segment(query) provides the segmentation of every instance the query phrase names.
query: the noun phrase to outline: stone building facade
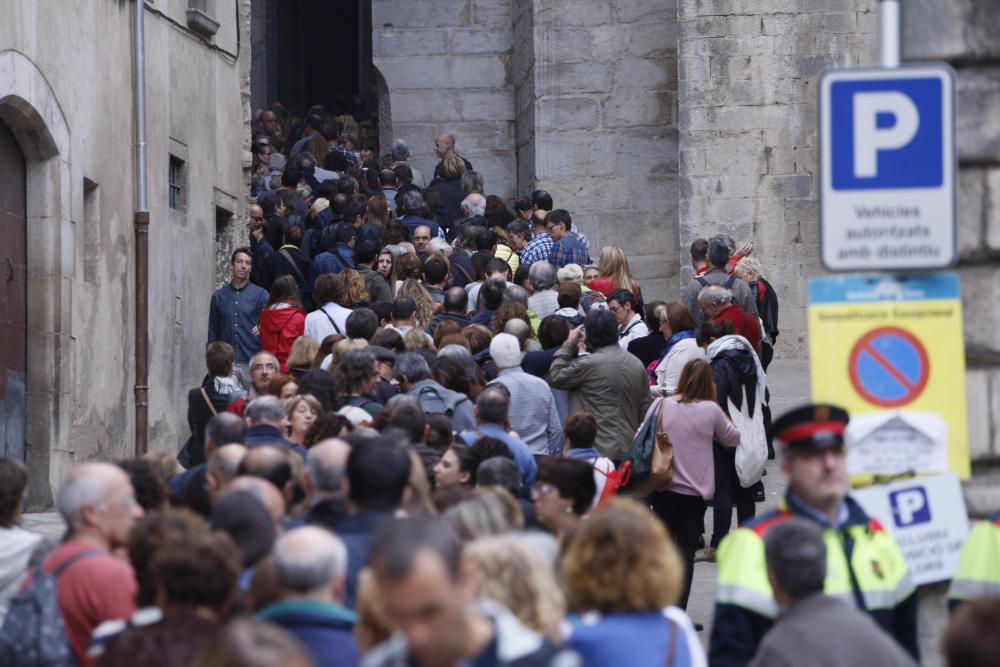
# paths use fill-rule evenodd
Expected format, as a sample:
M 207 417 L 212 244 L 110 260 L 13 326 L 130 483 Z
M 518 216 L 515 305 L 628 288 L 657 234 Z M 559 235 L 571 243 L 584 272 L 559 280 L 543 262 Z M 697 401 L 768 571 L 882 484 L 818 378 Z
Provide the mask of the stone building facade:
M 121 0 L 68 3 L 61 0 L 23 0 L 6 3 L 0 36 L 0 134 L 14 138 L 0 150 L 0 178 L 8 192 L 24 188 L 21 212 L 6 210 L 0 261 L 6 261 L 7 287 L 22 285 L 27 296 L 25 308 L 3 312 L 14 330 L 19 316 L 24 339 L 14 346 L 27 408 L 16 393 L 17 373 L 6 372 L 3 385 L 4 456 L 25 457 L 31 473 L 30 506 L 50 505 L 53 490 L 69 466 L 82 460 L 123 458 L 134 454 L 134 236 L 132 220 L 135 201 L 132 43 L 134 2 Z M 149 226 L 150 447 L 175 452 L 187 436 L 185 391 L 203 378 L 208 295 L 217 283 L 217 256 L 226 255 L 236 236 L 245 191 L 243 158 L 249 105 L 241 82 L 249 79 L 239 36 L 246 31 L 249 2 L 161 0 L 147 4 L 145 27 L 147 95 Z M 199 7 L 218 25 L 214 35 L 202 38 L 189 25 L 191 7 Z
M 819 255 L 817 106 L 819 77 L 824 68 L 877 65 L 878 0 L 613 0 L 601 3 L 566 0 L 372 0 L 374 61 L 385 80 L 383 146 L 396 135 L 411 140 L 419 167 L 433 169 L 433 135 L 446 128 L 458 136 L 458 149 L 485 174 L 489 190 L 511 197 L 541 187 L 551 191 L 557 206 L 567 205 L 596 248 L 615 242 L 628 252 L 648 297 L 672 298 L 691 276 L 686 249 L 693 239 L 725 231 L 741 241 L 751 239 L 782 304 L 777 357 L 805 358 L 807 351 L 807 278 L 824 273 Z M 904 61 L 941 60 L 951 62 L 958 72 L 959 236 L 967 347 L 970 443 L 976 477 L 967 487 L 970 509 L 977 515 L 1000 508 L 1000 360 L 1000 342 L 991 305 L 1000 298 L 1000 148 L 998 42 L 990 37 L 1000 28 L 1000 8 L 973 0 L 907 0 L 902 7 Z

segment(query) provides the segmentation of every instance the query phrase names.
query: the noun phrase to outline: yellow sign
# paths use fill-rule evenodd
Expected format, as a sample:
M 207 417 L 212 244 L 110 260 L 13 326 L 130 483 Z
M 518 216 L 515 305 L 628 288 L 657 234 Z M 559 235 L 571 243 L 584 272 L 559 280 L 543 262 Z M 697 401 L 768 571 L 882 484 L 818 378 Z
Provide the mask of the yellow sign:
M 950 273 L 901 278 L 882 276 L 823 277 L 810 279 L 809 329 L 812 400 L 842 406 L 853 415 L 894 412 L 937 414 L 947 427 L 947 456 L 949 469 L 965 480 L 970 475 L 965 376 L 965 357 L 958 275 Z

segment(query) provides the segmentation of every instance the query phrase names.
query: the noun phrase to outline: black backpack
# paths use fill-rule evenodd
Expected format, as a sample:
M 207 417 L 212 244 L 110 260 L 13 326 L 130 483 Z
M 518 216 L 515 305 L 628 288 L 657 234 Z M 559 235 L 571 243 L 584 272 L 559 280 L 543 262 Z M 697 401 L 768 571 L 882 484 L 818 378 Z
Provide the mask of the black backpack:
M 88 557 L 99 555 L 100 551 L 86 551 L 71 557 L 50 574 L 44 573 L 40 565 L 33 568 L 31 585 L 22 593 L 11 600 L 9 610 L 0 632 L 0 667 L 75 667 L 77 661 L 70 648 L 58 600 L 57 581 L 59 576 L 75 563 Z

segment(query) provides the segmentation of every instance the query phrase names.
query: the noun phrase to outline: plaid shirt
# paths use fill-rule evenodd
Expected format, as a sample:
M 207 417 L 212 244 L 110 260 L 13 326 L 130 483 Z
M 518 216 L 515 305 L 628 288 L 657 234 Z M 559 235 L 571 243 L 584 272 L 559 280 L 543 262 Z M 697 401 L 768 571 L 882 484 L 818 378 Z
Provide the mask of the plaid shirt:
M 571 263 L 575 263 L 582 267 L 588 263 L 589 255 L 584 245 L 577 238 L 567 235 L 557 241 L 550 252 L 548 261 L 557 269 Z
M 548 261 L 555 244 L 547 232 L 543 232 L 536 235 L 522 250 L 520 254 L 520 261 L 521 265 L 529 265 L 538 261 Z

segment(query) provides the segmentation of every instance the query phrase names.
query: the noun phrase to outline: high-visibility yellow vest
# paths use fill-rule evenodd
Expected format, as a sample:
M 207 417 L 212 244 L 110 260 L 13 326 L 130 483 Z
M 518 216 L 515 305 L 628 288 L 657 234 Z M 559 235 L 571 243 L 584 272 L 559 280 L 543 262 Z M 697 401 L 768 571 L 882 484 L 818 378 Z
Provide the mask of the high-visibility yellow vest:
M 857 505 L 851 502 L 851 520 L 839 529 L 828 528 L 823 532 L 827 550 L 827 574 L 824 589 L 826 594 L 851 601 L 870 613 L 891 610 L 915 591 L 903 556 L 891 535 L 875 519 L 869 519 Z M 779 611 L 768 579 L 763 538 L 769 528 L 795 515 L 789 509 L 784 499 L 779 509 L 728 535 L 721 543 L 717 554 L 718 570 L 717 603 L 737 605 L 773 620 Z
M 1000 597 L 1000 513 L 987 521 L 979 521 L 974 524 L 961 550 L 958 569 L 949 589 L 949 600 L 954 601 L 963 601 L 983 597 Z

